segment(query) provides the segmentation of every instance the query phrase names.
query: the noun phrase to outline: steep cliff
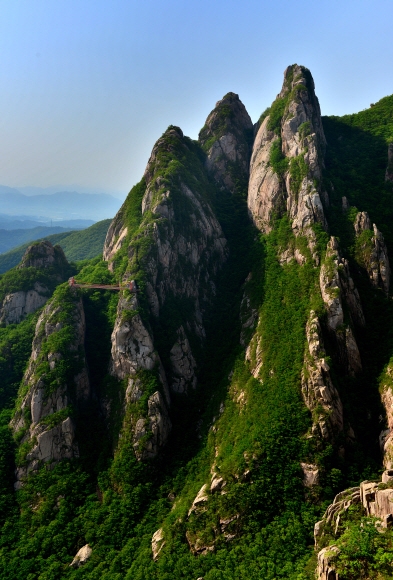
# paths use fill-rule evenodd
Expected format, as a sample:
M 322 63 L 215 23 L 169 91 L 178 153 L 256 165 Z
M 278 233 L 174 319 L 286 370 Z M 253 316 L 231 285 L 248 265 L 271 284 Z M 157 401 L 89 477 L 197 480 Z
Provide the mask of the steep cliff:
M 75 436 L 73 416 L 77 411 L 78 405 L 87 401 L 90 395 L 89 381 L 84 359 L 85 318 L 81 299 L 73 290 L 61 286 L 39 317 L 32 345 L 32 351 L 28 366 L 23 378 L 17 404 L 17 409 L 11 423 L 18 446 L 18 453 L 15 488 L 19 489 L 30 472 L 38 470 L 43 464 L 53 467 L 58 461 L 78 457 L 78 446 Z
M 170 424 L 168 409 L 170 402 L 169 390 L 178 393 L 186 393 L 197 386 L 197 357 L 206 336 L 204 317 L 214 298 L 216 276 L 228 255 L 226 239 L 211 207 L 212 186 L 206 175 L 202 151 L 176 127 L 170 127 L 154 146 L 141 183 L 132 191 L 110 227 L 104 247 L 104 258 L 108 260 L 110 268 L 125 280 L 135 278 L 145 294 L 142 300 L 136 295 L 124 296 L 119 302 L 116 322 L 112 337 L 112 355 L 111 372 L 116 378 L 134 380 L 139 371 L 156 372 L 161 390 L 150 394 L 151 410 L 145 415 L 135 412 L 134 439 L 140 442 L 150 431 L 152 423 L 158 426 L 151 438 L 149 455 L 154 456 L 169 434 Z M 140 393 L 144 393 L 145 389 L 140 378 Z M 160 408 L 159 415 L 154 415 L 153 409 Z M 154 406 L 152 397 L 158 400 Z
M 357 249 L 360 263 L 365 267 L 369 275 L 370 280 L 374 287 L 381 288 L 388 296 L 390 285 L 390 267 L 387 249 L 383 236 L 375 224 L 372 224 L 367 212 L 359 212 L 356 216 L 354 226 L 357 238 Z

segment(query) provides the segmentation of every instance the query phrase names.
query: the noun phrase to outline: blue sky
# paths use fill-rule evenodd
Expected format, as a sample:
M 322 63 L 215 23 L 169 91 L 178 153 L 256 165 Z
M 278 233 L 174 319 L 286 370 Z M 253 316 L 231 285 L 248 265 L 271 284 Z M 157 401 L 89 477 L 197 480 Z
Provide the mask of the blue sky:
M 179 125 L 186 135 L 195 138 L 216 101 L 229 91 L 238 93 L 254 122 L 280 91 L 284 67 L 295 62 L 307 66 L 313 74 L 323 114 L 342 114 L 360 111 L 393 91 L 392 0 L 299 0 L 295 1 L 233 0 L 109 0 L 2 0 L 0 12 L 0 184 L 16 187 L 31 186 L 75 185 L 125 193 L 140 179 L 154 143 L 169 124 Z

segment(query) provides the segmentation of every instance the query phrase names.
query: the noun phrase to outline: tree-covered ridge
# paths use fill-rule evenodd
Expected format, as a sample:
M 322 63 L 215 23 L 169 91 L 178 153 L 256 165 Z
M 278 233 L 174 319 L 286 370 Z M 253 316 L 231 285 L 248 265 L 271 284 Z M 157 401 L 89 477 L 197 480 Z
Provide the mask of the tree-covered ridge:
M 63 249 L 68 261 L 78 261 L 86 259 L 90 259 L 102 254 L 102 249 L 104 244 L 106 233 L 112 220 L 103 220 L 84 230 L 51 235 L 37 241 L 48 240 L 54 245 L 58 245 Z M 0 256 L 0 273 L 3 273 L 17 265 L 31 242 L 29 242 L 1 255 Z

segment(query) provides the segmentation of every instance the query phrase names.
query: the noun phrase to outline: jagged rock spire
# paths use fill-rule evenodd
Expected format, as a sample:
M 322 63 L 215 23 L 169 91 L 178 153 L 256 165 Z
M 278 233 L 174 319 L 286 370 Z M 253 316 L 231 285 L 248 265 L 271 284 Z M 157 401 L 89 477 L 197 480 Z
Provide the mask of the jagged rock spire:
M 249 175 L 249 164 L 253 134 L 253 126 L 252 121 L 238 95 L 230 91 L 219 101 L 207 118 L 206 122 L 199 135 L 199 142 L 207 153 L 206 166 L 208 170 L 217 182 L 232 193 L 247 188 L 247 182 Z
M 355 219 L 354 226 L 359 245 L 360 252 L 362 257 L 363 264 L 369 275 L 372 285 L 376 288 L 381 288 L 388 297 L 389 292 L 391 271 L 387 249 L 383 236 L 375 224 L 372 224 L 367 212 L 359 212 Z M 369 232 L 368 236 L 364 236 L 364 232 Z M 359 238 L 363 233 L 363 239 Z
M 118 262 L 126 260 L 124 279 L 135 278 L 142 281 L 145 301 L 145 316 L 138 296 L 121 296 L 118 305 L 117 316 L 113 332 L 110 371 L 119 380 L 129 379 L 125 403 L 125 419 L 131 416 L 131 424 L 122 427 L 132 433 L 132 442 L 138 459 L 154 458 L 167 440 L 171 426 L 169 417 L 170 391 L 185 394 L 197 386 L 198 365 L 195 344 L 203 344 L 205 337 L 205 313 L 214 298 L 216 275 L 228 255 L 227 243 L 220 225 L 214 213 L 207 194 L 212 187 L 202 160 L 199 146 L 185 136 L 178 127 L 170 126 L 154 145 L 143 179 L 129 195 L 109 229 L 104 249 L 104 257 L 114 271 Z M 138 401 L 150 386 L 146 378 L 148 373 L 156 373 L 158 378 L 157 390 L 148 397 L 148 409 L 141 410 Z M 137 203 L 139 226 L 135 229 L 136 213 L 132 214 Z M 174 312 L 176 323 L 168 319 L 168 313 Z M 187 302 L 187 314 L 179 307 Z
M 304 230 L 317 221 L 327 228 L 321 197 L 328 203 L 327 195 L 320 187 L 324 153 L 326 142 L 322 126 L 319 103 L 314 91 L 314 84 L 310 71 L 303 66 L 292 65 L 284 72 L 284 83 L 281 91 L 263 119 L 255 139 L 250 166 L 250 178 L 248 194 L 248 204 L 251 217 L 258 228 L 265 232 L 270 231 L 272 217 L 287 210 L 292 221 L 295 233 Z

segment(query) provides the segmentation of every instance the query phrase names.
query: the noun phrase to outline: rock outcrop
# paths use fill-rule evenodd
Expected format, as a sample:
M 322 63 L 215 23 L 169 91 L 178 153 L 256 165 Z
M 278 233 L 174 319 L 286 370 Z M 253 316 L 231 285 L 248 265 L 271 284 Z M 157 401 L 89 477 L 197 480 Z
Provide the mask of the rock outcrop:
M 44 241 L 35 243 L 28 247 L 20 263 L 17 267 L 19 269 L 31 267 L 38 269 L 52 269 L 57 276 L 59 282 L 63 281 L 69 266 L 67 260 L 61 247 L 57 245 L 53 246 L 49 241 L 45 240 Z
M 5 325 L 18 323 L 28 315 L 34 312 L 44 305 L 50 296 L 50 292 L 48 288 L 36 281 L 32 289 L 25 291 L 14 292 L 6 295 L 0 308 L 0 323 Z
M 320 288 L 327 314 L 327 328 L 336 343 L 337 359 L 345 372 L 351 375 L 355 375 L 361 372 L 362 366 L 359 350 L 355 339 L 354 328 L 366 325 L 359 295 L 350 273 L 348 261 L 342 257 L 337 239 L 332 236 L 327 246 L 325 260 L 320 269 Z M 344 319 L 344 302 L 349 314 L 349 320 Z
M 335 557 L 339 554 L 339 549 L 335 546 L 330 546 L 323 549 L 318 553 L 318 563 L 317 572 L 316 576 L 317 580 L 339 580 L 339 575 L 336 573 L 333 561 Z
M 86 403 L 90 396 L 90 386 L 84 356 L 85 317 L 81 299 L 72 290 L 63 288 L 61 293 L 54 296 L 44 309 L 37 322 L 30 360 L 22 382 L 21 391 L 21 403 L 11 423 L 15 436 L 20 443 L 16 474 L 16 489 L 20 488 L 28 474 L 44 465 L 51 468 L 63 459 L 71 459 L 80 455 L 75 435 L 74 416 L 79 406 Z
M 29 246 L 16 269 L 22 271 L 22 280 L 20 274 L 16 278 L 19 284 L 20 289 L 14 290 L 12 271 L 7 272 L 3 298 L 0 308 L 0 323 L 5 325 L 18 323 L 28 315 L 34 312 L 43 306 L 50 296 L 55 285 L 65 280 L 69 271 L 69 265 L 62 249 L 58 246 L 54 246 L 48 241 L 42 241 Z M 7 292 L 7 286 L 13 290 Z
M 143 315 L 138 296 L 122 296 L 119 301 L 116 321 L 112 336 L 111 374 L 119 379 L 137 379 L 141 370 L 156 373 L 160 383 L 160 394 L 152 392 L 148 407 L 138 417 L 135 404 L 131 410 L 134 447 L 139 458 L 153 457 L 166 440 L 170 429 L 169 411 L 170 401 L 169 388 L 178 393 L 186 393 L 197 386 L 198 359 L 191 345 L 193 341 L 202 346 L 206 335 L 204 319 L 206 310 L 210 308 L 215 294 L 215 278 L 228 254 L 226 240 L 206 195 L 210 183 L 200 156 L 195 153 L 195 144 L 183 135 L 178 127 L 170 127 L 154 146 L 141 183 L 137 187 L 142 188 L 140 225 L 133 235 L 127 221 L 128 204 L 133 203 L 133 190 L 111 225 L 105 242 L 104 255 L 111 270 L 117 269 L 117 259 L 128 260 L 123 280 L 142 279 L 147 306 Z M 144 380 L 140 378 L 140 392 L 145 392 Z M 179 321 L 174 329 L 171 319 Z M 152 433 L 149 440 L 147 433 Z
M 87 561 L 91 556 L 92 552 L 92 548 L 87 544 L 81 548 L 80 549 L 75 556 L 71 564 L 70 563 L 70 567 L 78 568 L 87 562 Z
M 284 74 L 284 83 L 281 91 L 260 126 L 254 142 L 250 166 L 250 176 L 248 194 L 248 205 L 251 216 L 256 226 L 263 232 L 271 231 L 273 216 L 280 215 L 286 208 L 292 221 L 293 230 L 297 233 L 307 230 L 309 226 L 317 222 L 326 227 L 326 222 L 321 197 L 328 203 L 327 193 L 321 191 L 319 183 L 323 166 L 323 157 L 326 143 L 322 125 L 319 104 L 314 91 L 314 84 L 310 72 L 304 67 L 294 65 L 287 68 Z M 313 237 L 310 230 L 309 235 Z
M 393 183 L 393 143 L 390 143 L 388 147 L 388 163 L 385 176 L 385 180 L 389 182 Z
M 207 154 L 206 167 L 218 184 L 232 193 L 236 192 L 240 187 L 246 190 L 249 173 L 249 164 L 251 153 L 251 144 L 253 136 L 253 124 L 243 104 L 236 93 L 229 93 L 217 102 L 215 107 L 208 117 L 204 126 L 199 135 L 199 141 Z
M 328 506 L 322 520 L 315 524 L 314 532 L 315 548 L 318 552 L 318 559 L 317 578 L 330 580 L 332 578 L 338 580 L 338 576 L 334 570 L 334 560 L 339 554 L 339 548 L 333 544 L 326 546 L 327 542 L 335 542 L 346 529 L 346 519 L 349 509 L 354 506 L 358 506 L 359 517 L 364 516 L 375 518 L 375 524 L 379 529 L 392 527 L 393 523 L 393 471 L 389 470 L 383 473 L 381 482 L 363 481 L 359 487 L 354 487 L 343 491 L 337 494 L 332 504 Z M 325 547 L 321 548 L 325 543 Z
M 157 560 L 160 553 L 165 544 L 163 528 L 160 528 L 153 534 L 151 543 L 152 547 L 152 553 L 154 562 L 155 561 Z
M 367 212 L 359 212 L 356 217 L 354 224 L 361 260 L 369 275 L 371 282 L 375 288 L 381 288 L 388 296 L 390 285 L 390 277 L 391 273 L 388 255 L 386 245 L 382 234 L 378 229 L 376 225 L 372 224 Z
M 190 389 L 196 389 L 197 379 L 195 374 L 196 368 L 196 363 L 192 353 L 191 348 L 183 327 L 182 325 L 177 332 L 178 336 L 178 340 L 172 347 L 170 353 L 171 366 L 173 374 L 171 384 L 171 389 L 176 392 L 183 393 L 187 392 Z
M 313 434 L 317 434 L 324 439 L 333 440 L 343 432 L 344 423 L 342 402 L 331 378 L 329 365 L 327 361 L 320 322 L 315 312 L 311 310 L 306 329 L 307 346 L 301 380 L 303 398 L 313 417 Z

